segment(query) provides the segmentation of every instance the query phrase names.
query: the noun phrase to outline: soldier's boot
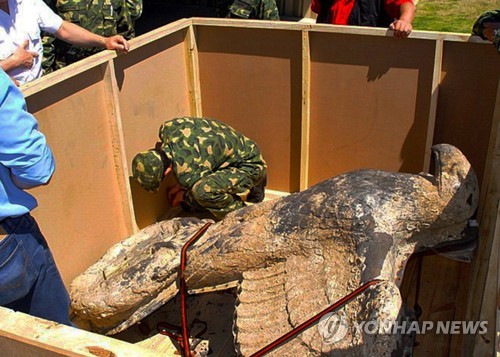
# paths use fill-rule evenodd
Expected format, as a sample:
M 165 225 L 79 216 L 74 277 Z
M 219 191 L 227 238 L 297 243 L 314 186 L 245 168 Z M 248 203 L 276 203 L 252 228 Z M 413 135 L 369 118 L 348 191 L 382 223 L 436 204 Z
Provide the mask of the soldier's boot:
M 255 186 L 251 188 L 249 193 L 247 196 L 246 201 L 249 202 L 254 203 L 258 203 L 263 201 L 265 197 L 265 187 L 267 184 L 267 174 L 265 174 L 261 181 L 256 184 Z

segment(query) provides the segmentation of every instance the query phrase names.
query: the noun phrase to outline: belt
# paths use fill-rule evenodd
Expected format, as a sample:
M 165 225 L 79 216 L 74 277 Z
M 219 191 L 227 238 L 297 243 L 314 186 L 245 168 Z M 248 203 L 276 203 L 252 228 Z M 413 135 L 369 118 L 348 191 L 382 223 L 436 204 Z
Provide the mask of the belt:
M 0 221 L 0 241 L 7 237 L 9 235 L 13 232 L 12 228 L 7 228 L 10 232 L 6 231 L 1 224 L 2 223 L 7 223 L 8 227 L 12 227 L 12 225 L 17 225 L 17 221 L 20 218 L 27 215 L 29 216 L 29 212 L 19 216 L 12 217 L 8 217 L 1 220 Z M 16 221 L 12 221 L 12 220 L 16 220 Z

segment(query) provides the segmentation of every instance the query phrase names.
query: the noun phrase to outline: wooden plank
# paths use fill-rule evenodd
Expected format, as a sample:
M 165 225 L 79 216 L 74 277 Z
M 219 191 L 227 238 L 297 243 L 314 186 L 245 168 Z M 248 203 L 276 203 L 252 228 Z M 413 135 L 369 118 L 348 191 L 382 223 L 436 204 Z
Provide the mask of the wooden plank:
M 228 19 L 192 17 L 191 20 L 193 25 L 200 26 L 208 26 L 227 27 L 250 28 L 269 29 L 292 30 L 305 30 L 311 27 L 297 22 L 285 21 L 252 20 L 248 20 L 242 21 L 239 19 Z M 333 25 L 328 25 L 324 27 L 327 28 Z
M 301 154 L 300 177 L 300 190 L 304 190 L 308 188 L 309 158 L 310 123 L 310 54 L 309 35 L 307 31 L 302 31 L 302 119 L 301 142 Z
M 109 117 L 109 123 L 111 130 L 113 157 L 115 161 L 115 168 L 122 210 L 127 231 L 127 236 L 137 232 L 138 228 L 135 222 L 135 215 L 132 203 L 132 196 L 128 176 L 128 167 L 125 155 L 125 146 L 123 136 L 123 128 L 118 95 L 119 91 L 115 75 L 114 61 L 109 61 L 106 67 L 103 75 L 105 98 L 106 103 L 108 107 Z
M 156 29 L 140 36 L 134 38 L 129 41 L 131 46 L 131 52 L 133 50 L 154 42 L 165 37 L 178 32 L 187 28 L 191 26 L 192 22 L 190 19 L 181 19 L 176 21 Z
M 476 335 L 474 344 L 473 355 L 478 357 L 482 356 L 493 355 L 498 347 L 495 343 L 498 332 L 495 327 L 497 326 L 497 317 L 499 305 L 499 296 L 498 285 L 499 278 L 498 271 L 500 244 L 500 206 L 497 211 L 495 228 L 491 250 L 488 255 L 489 261 L 486 280 L 484 286 L 482 301 L 480 303 L 481 309 L 478 321 L 488 321 L 488 327 L 487 333 L 482 335 Z M 500 170 L 500 165 L 496 167 Z M 498 206 L 498 198 L 497 200 L 497 208 Z
M 300 30 L 304 29 L 304 25 L 300 24 L 296 22 L 282 21 L 254 20 L 230 19 L 206 18 L 193 17 L 191 20 L 194 26 L 223 27 L 245 28 L 266 29 L 294 30 Z
M 355 26 L 350 26 L 323 24 L 311 24 L 307 22 L 274 21 L 258 20 L 248 20 L 242 21 L 238 19 L 229 19 L 207 18 L 194 17 L 191 20 L 193 25 L 200 26 L 236 27 L 243 28 L 254 28 L 284 30 L 296 30 L 300 31 L 308 29 L 315 32 L 321 32 L 343 34 L 349 34 L 375 36 L 392 37 L 392 32 L 383 28 L 378 28 Z M 412 31 L 408 39 L 438 40 L 457 42 L 480 43 L 492 46 L 488 41 L 483 40 L 479 37 L 461 33 L 424 31 Z
M 79 329 L 59 324 L 0 307 L 0 343 L 3 357 L 16 357 L 20 356 L 27 357 L 80 356 L 95 356 L 138 357 L 171 356 L 175 353 L 162 354 L 125 342 Z
M 457 271 L 457 279 L 456 283 L 458 284 L 455 296 L 455 311 L 453 321 L 467 321 L 467 312 L 468 298 L 470 286 L 469 282 L 470 282 L 472 270 L 472 264 L 468 263 L 460 263 L 454 266 Z M 458 334 L 452 334 L 450 340 L 450 356 L 461 356 L 468 337 L 470 335 Z M 440 268 L 439 266 L 435 266 L 435 268 Z M 440 289 L 440 285 L 436 288 Z
M 198 51 L 194 27 L 193 25 L 190 25 L 189 29 L 186 35 L 187 64 L 188 72 L 189 87 L 189 91 L 191 106 L 191 111 L 192 115 L 198 117 L 202 117 L 202 101 L 200 79 L 199 70 L 198 55 Z
M 429 113 L 426 148 L 423 169 L 424 172 L 430 172 L 430 165 L 432 153 L 431 151 L 431 147 L 433 144 L 435 124 L 437 110 L 437 106 L 439 94 L 439 84 L 441 80 L 442 74 L 443 46 L 443 40 L 439 38 L 436 42 L 436 46 L 434 60 L 434 67 L 432 80 L 431 97 Z
M 5 332 L 0 329 L 0 346 L 2 346 L 2 357 L 16 357 L 20 356 L 25 357 L 40 357 L 73 356 L 89 356 L 79 353 L 74 353 L 70 354 L 54 346 L 35 342 L 28 338 L 22 336 L 18 336 Z
M 94 68 L 104 64 L 117 56 L 116 52 L 106 50 L 72 64 L 66 67 L 48 74 L 31 82 L 29 82 L 21 86 L 21 90 L 26 98 L 33 94 L 41 91 L 48 87 L 52 87 L 64 82 L 67 80 L 84 73 Z
M 494 106 L 493 118 L 491 124 L 491 130 L 488 142 L 488 150 L 486 156 L 486 164 L 484 170 L 483 189 L 481 192 L 481 202 L 485 202 L 488 196 L 492 194 L 498 194 L 500 191 L 500 184 L 497 183 L 500 178 L 500 174 L 495 169 L 495 164 L 499 161 L 500 153 L 500 77 L 498 81 L 496 93 L 496 98 Z M 485 213 L 483 210 L 479 210 L 478 215 L 481 219 Z

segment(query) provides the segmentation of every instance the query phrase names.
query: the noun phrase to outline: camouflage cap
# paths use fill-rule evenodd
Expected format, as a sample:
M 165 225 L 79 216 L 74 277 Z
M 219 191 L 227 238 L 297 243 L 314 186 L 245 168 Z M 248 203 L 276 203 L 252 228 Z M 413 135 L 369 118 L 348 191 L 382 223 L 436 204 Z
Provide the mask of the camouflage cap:
M 145 190 L 152 192 L 155 192 L 159 190 L 160 184 L 164 176 L 165 168 L 160 154 L 154 150 L 149 150 L 138 153 L 133 159 L 132 168 L 133 176 Z
M 500 9 L 496 10 L 487 11 L 481 14 L 475 22 L 472 29 L 472 34 L 480 36 L 482 39 L 487 40 L 484 34 L 485 24 L 490 23 L 500 23 Z M 498 29 L 494 33 L 493 43 L 496 48 L 500 53 L 500 33 Z

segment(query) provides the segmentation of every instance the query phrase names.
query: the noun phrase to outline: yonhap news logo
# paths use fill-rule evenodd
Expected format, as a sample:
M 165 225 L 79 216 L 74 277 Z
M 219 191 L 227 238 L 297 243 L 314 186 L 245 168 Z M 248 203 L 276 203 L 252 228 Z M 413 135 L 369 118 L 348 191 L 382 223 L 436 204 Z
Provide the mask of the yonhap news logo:
M 325 343 L 330 344 L 340 341 L 346 336 L 349 327 L 346 319 L 344 315 L 336 313 L 328 313 L 323 316 L 318 323 L 318 330 Z
M 488 321 L 403 321 L 391 320 L 357 321 L 353 322 L 351 327 L 344 315 L 340 313 L 328 313 L 321 318 L 317 326 L 319 333 L 326 344 L 333 344 L 342 340 L 347 334 L 350 328 L 352 328 L 353 334 L 406 334 L 406 335 L 431 333 L 440 334 L 460 334 L 464 335 L 471 334 L 478 334 L 482 335 L 487 333 Z

